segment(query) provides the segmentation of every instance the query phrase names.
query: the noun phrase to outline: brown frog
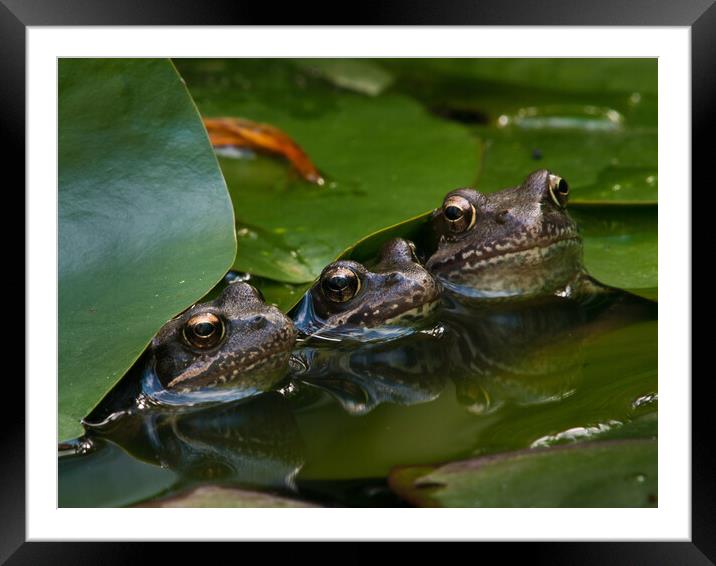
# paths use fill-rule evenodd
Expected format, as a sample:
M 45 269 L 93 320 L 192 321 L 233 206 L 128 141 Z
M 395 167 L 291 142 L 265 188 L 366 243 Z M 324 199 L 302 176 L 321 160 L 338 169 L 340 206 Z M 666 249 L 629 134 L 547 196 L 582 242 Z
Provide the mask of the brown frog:
M 259 291 L 246 282 L 231 283 L 215 301 L 195 305 L 167 323 L 152 340 L 149 353 L 158 379 L 164 388 L 177 391 L 188 391 L 203 387 L 220 385 L 265 390 L 286 373 L 290 354 L 296 339 L 296 331 L 292 321 L 278 309 L 265 303 Z
M 457 189 L 447 194 L 441 207 L 433 213 L 432 223 L 439 240 L 437 249 L 427 261 L 426 266 L 452 295 L 480 300 L 502 300 L 554 295 L 572 296 L 589 287 L 598 285 L 584 273 L 582 241 L 575 223 L 566 211 L 570 187 L 565 180 L 547 170 L 538 170 L 529 175 L 519 186 L 487 194 L 468 188 Z
M 297 327 L 306 334 L 311 335 L 318 333 L 322 335 L 349 332 L 355 330 L 394 327 L 407 327 L 412 322 L 424 317 L 434 308 L 440 296 L 440 285 L 418 260 L 413 243 L 398 237 L 385 243 L 381 250 L 377 263 L 370 267 L 351 260 L 341 260 L 329 264 L 298 306 L 294 315 Z

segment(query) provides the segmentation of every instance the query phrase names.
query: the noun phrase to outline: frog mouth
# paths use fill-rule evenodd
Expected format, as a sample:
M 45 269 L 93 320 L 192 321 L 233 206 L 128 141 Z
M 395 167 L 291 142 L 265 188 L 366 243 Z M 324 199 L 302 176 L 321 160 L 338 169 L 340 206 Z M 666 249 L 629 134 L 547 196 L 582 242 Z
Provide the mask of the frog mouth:
M 478 270 L 490 265 L 500 264 L 527 254 L 533 254 L 533 261 L 537 261 L 541 258 L 545 259 L 561 249 L 565 250 L 575 247 L 581 247 L 582 242 L 579 234 L 570 233 L 558 238 L 551 237 L 521 245 L 507 244 L 497 244 L 480 248 L 469 248 L 451 257 L 437 261 L 431 266 L 429 261 L 428 268 L 440 271 L 440 267 L 445 267 L 456 264 L 460 267 L 452 271 L 459 272 L 468 272 Z
M 487 247 L 483 248 L 484 252 L 478 259 L 484 262 L 497 258 L 508 258 L 529 252 L 536 251 L 545 256 L 557 249 L 566 249 L 575 246 L 581 246 L 581 237 L 575 233 L 558 238 L 552 238 L 534 242 L 529 245 L 517 246 L 506 245 L 502 246 L 498 244 L 493 247 Z
M 384 323 L 386 325 L 394 325 L 409 324 L 421 321 L 432 313 L 436 311 L 439 304 L 438 298 L 431 301 L 423 303 L 417 306 L 404 311 L 400 312 L 393 317 L 386 319 Z
M 277 370 L 287 363 L 291 348 L 283 348 L 279 349 L 265 348 L 266 349 L 249 351 L 239 354 L 235 353 L 218 360 L 212 360 L 208 365 L 202 364 L 196 365 L 175 378 L 165 387 L 169 390 L 190 392 L 196 389 L 214 387 L 235 382 L 249 375 L 253 375 L 259 372 L 269 372 Z M 204 374 L 200 380 L 192 381 L 196 376 Z M 215 370 L 212 366 L 217 366 Z

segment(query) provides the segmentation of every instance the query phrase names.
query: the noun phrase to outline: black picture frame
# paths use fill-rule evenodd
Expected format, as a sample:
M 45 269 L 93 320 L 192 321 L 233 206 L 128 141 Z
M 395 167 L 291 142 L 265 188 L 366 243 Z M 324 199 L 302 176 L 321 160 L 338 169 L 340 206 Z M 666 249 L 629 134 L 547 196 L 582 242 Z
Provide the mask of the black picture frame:
M 25 182 L 25 42 L 27 26 L 142 25 L 318 25 L 552 25 L 585 26 L 690 26 L 692 41 L 692 179 L 705 178 L 710 129 L 709 110 L 716 93 L 716 7 L 713 0 L 692 0 L 676 2 L 669 0 L 602 0 L 598 2 L 586 0 L 463 0 L 437 3 L 432 0 L 368 1 L 349 6 L 338 3 L 328 6 L 286 3 L 279 9 L 268 3 L 251 3 L 239 0 L 200 3 L 187 0 L 34 0 L 0 0 L 0 112 L 6 170 L 17 170 L 16 186 Z M 709 379 L 692 380 L 692 542 L 641 542 L 527 543 L 508 548 L 502 543 L 483 544 L 509 561 L 518 554 L 527 556 L 531 562 L 555 564 L 713 564 L 716 559 L 716 459 L 711 441 Z M 3 458 L 0 467 L 0 562 L 11 564 L 109 564 L 158 559 L 166 563 L 173 553 L 186 553 L 185 545 L 148 543 L 95 543 L 25 542 L 25 431 L 23 382 L 6 375 L 5 397 L 16 401 L 4 410 L 2 433 Z M 334 561 L 357 562 L 373 554 L 372 544 L 352 544 L 319 553 Z M 306 559 L 315 560 L 316 552 L 300 544 L 272 545 L 271 554 L 282 554 L 285 560 L 297 561 L 303 551 Z M 431 553 L 420 547 L 421 556 L 428 559 Z M 436 558 L 445 560 L 444 551 L 436 550 Z M 669 376 L 688 379 L 692 376 Z

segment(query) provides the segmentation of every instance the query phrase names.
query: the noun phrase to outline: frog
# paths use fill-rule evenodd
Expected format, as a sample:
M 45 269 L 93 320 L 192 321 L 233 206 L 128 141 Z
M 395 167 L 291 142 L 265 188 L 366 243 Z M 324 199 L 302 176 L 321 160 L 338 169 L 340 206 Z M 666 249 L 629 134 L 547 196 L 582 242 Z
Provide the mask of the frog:
M 517 186 L 486 194 L 471 188 L 460 188 L 447 193 L 440 208 L 434 211 L 430 220 L 438 245 L 426 262 L 426 266 L 451 296 L 471 299 L 475 302 L 509 300 L 554 296 L 575 296 L 605 288 L 586 273 L 583 263 L 583 244 L 577 225 L 566 210 L 570 189 L 565 179 L 544 168 L 531 173 Z
M 343 259 L 328 264 L 322 271 L 318 279 L 307 292 L 291 314 L 299 330 L 306 336 L 337 334 L 350 334 L 354 331 L 370 329 L 409 328 L 435 310 L 441 295 L 441 288 L 437 281 L 418 259 L 415 244 L 403 238 L 393 238 L 383 243 L 375 265 L 366 265 L 350 259 Z M 360 339 L 370 339 L 370 333 L 362 333 Z
M 296 340 L 297 332 L 291 319 L 274 306 L 266 303 L 260 291 L 247 282 L 237 281 L 228 285 L 215 300 L 194 305 L 164 325 L 151 341 L 148 352 L 153 371 L 163 388 L 173 391 L 192 391 L 203 388 L 220 386 L 265 389 L 287 372 L 290 355 Z

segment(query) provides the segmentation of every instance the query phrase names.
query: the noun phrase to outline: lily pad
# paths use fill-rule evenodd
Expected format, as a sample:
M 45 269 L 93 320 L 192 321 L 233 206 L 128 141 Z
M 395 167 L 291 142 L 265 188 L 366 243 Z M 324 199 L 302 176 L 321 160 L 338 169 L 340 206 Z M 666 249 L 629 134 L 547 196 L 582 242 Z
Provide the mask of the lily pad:
M 226 187 L 198 113 L 178 74 L 167 59 L 61 59 L 59 65 L 59 440 L 69 439 L 82 433 L 80 421 L 125 373 L 163 323 L 205 294 L 231 266 L 236 250 L 233 213 Z
M 288 312 L 302 297 L 312 284 L 312 282 L 294 284 L 277 281 L 269 279 L 253 277 L 250 281 L 252 284 L 261 290 L 267 303 L 273 304 L 284 312 Z
M 322 58 L 320 59 L 303 59 L 295 61 L 299 66 L 339 87 L 365 95 L 375 96 L 386 90 L 393 82 L 393 76 L 380 65 L 365 59 L 340 59 Z
M 289 283 L 301 283 L 312 281 L 315 277 L 312 268 L 299 250 L 291 248 L 286 242 L 280 231 L 269 232 L 265 229 L 237 222 L 237 259 L 234 265 L 235 269 L 254 274 L 270 273 L 274 274 L 276 279 Z
M 398 468 L 389 475 L 389 483 L 392 489 L 402 497 L 415 505 L 430 507 L 656 507 L 658 490 L 657 457 L 657 442 L 653 440 L 614 440 L 616 441 L 593 442 L 505 453 L 436 466 Z
M 134 507 L 186 508 L 298 508 L 317 507 L 316 505 L 306 502 L 281 496 L 235 488 L 212 485 L 207 485 L 194 488 L 184 492 L 167 497 L 144 502 Z
M 529 59 L 460 58 L 456 59 L 382 59 L 373 61 L 391 73 L 394 78 L 396 90 L 416 97 L 438 114 L 464 122 L 495 125 L 501 116 L 516 113 L 522 108 L 548 105 L 599 106 L 614 109 L 622 115 L 630 126 L 652 126 L 656 124 L 657 110 L 657 60 L 640 58 L 568 59 L 533 58 Z
M 510 186 L 516 186 L 533 170 L 547 168 L 565 178 L 570 183 L 570 202 L 574 204 L 587 201 L 628 202 L 656 203 L 658 195 L 657 142 L 656 130 L 627 131 L 571 130 L 544 127 L 528 129 L 512 126 L 504 128 L 481 128 L 477 131 L 484 144 L 484 162 L 476 188 L 487 193 Z
M 385 59 L 376 61 L 394 75 L 395 90 L 418 98 L 437 115 L 462 123 L 474 125 L 474 132 L 482 141 L 485 150 L 478 185 L 479 189 L 488 192 L 515 185 L 532 170 L 543 167 L 550 168 L 568 179 L 573 189 L 572 200 L 640 201 L 657 202 L 657 59 L 459 59 L 403 60 Z
M 257 238 L 240 242 L 235 269 L 268 278 L 293 283 L 315 280 L 325 265 L 362 237 L 437 205 L 443 194 L 454 187 L 474 183 L 479 167 L 479 144 L 468 128 L 436 118 L 408 96 L 386 93 L 370 97 L 337 87 L 304 67 L 289 61 L 265 60 L 240 60 L 202 61 L 178 60 L 177 64 L 204 117 L 235 116 L 272 124 L 290 135 L 308 154 L 327 181 L 322 187 L 305 183 L 280 159 L 262 156 L 220 157 L 220 164 L 230 190 L 239 224 L 254 227 Z M 256 260 L 270 246 L 275 249 L 272 262 Z
M 658 283 L 658 209 L 656 205 L 584 205 L 570 207 L 570 212 L 581 229 L 584 242 L 584 259 L 587 269 L 591 275 L 603 283 L 630 291 L 655 300 Z
M 447 77 L 456 78 L 464 82 L 475 81 L 507 84 L 519 90 L 539 89 L 554 91 L 593 93 L 606 92 L 639 92 L 645 94 L 654 94 L 657 90 L 657 59 L 630 58 L 453 58 L 414 59 L 380 59 L 374 60 L 400 76 L 421 73 L 436 82 Z

